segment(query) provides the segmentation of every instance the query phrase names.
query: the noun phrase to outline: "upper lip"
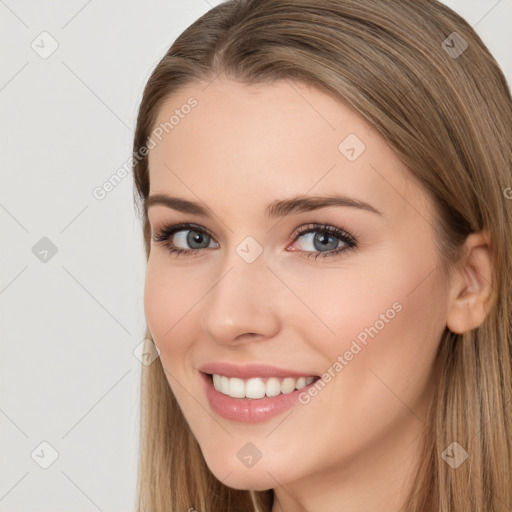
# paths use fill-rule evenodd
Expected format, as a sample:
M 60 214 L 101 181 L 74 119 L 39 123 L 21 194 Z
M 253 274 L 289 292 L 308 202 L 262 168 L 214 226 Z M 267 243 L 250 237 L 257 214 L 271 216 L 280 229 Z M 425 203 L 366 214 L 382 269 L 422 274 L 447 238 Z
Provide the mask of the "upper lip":
M 255 377 L 292 377 L 297 378 L 302 377 L 315 376 L 314 374 L 307 372 L 296 371 L 263 364 L 258 364 L 236 365 L 224 362 L 219 362 L 217 363 L 209 363 L 204 365 L 199 368 L 199 371 L 210 374 L 217 374 L 229 377 L 235 377 L 243 379 L 247 379 Z

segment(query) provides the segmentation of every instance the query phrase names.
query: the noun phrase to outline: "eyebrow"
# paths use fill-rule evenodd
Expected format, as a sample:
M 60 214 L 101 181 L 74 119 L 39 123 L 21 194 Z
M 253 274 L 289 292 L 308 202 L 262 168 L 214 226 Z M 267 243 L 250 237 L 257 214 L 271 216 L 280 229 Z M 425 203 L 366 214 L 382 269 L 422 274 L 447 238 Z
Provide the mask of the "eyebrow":
M 361 200 L 342 195 L 332 195 L 328 196 L 298 196 L 282 200 L 277 200 L 268 205 L 266 215 L 269 219 L 283 217 L 289 214 L 294 213 L 306 212 L 322 208 L 335 206 L 342 207 L 349 207 L 364 210 L 383 216 L 382 212 L 373 206 Z M 180 212 L 194 214 L 207 217 L 211 216 L 211 210 L 203 204 L 163 194 L 154 194 L 145 199 L 144 204 L 146 211 L 152 206 L 157 205 L 162 205 Z

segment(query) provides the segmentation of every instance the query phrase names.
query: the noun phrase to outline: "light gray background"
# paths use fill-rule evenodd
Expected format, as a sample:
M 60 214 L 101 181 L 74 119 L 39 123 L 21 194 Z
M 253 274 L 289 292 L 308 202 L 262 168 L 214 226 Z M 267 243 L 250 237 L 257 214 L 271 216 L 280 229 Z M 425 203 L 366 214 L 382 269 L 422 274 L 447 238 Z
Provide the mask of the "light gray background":
M 3 51 L 0 63 L 0 224 L 1 228 L 0 255 L 0 512 L 134 511 L 137 462 L 140 362 L 133 352 L 144 338 L 143 298 L 144 261 L 140 226 L 133 208 L 131 174 L 100 201 L 91 192 L 125 164 L 130 154 L 136 111 L 146 79 L 169 45 L 187 26 L 219 1 L 207 0 L 128 1 L 100 0 L 43 1 L 0 0 L 0 38 Z M 512 0 L 451 0 L 444 2 L 472 23 L 497 59 L 512 85 Z M 52 241 L 58 252 L 45 254 L 44 236 Z M 52 462 L 52 448 L 42 442 L 49 443 L 59 456 L 46 470 L 40 466 Z M 47 59 L 43 57 L 58 42 L 58 48 Z

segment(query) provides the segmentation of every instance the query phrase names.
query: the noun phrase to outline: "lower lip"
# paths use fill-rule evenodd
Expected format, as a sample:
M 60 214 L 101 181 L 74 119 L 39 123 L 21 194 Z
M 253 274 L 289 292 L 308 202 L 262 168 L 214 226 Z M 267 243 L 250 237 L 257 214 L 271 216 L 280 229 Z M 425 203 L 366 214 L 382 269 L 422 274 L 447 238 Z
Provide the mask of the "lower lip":
M 315 384 L 316 380 L 307 386 L 299 390 L 296 390 L 288 394 L 281 394 L 274 397 L 265 397 L 260 399 L 238 398 L 234 398 L 224 394 L 214 388 L 210 375 L 200 372 L 201 376 L 205 383 L 206 391 L 206 395 L 212 410 L 221 416 L 229 420 L 245 423 L 252 423 L 263 422 L 281 414 L 297 403 L 300 393 L 307 391 L 309 387 Z

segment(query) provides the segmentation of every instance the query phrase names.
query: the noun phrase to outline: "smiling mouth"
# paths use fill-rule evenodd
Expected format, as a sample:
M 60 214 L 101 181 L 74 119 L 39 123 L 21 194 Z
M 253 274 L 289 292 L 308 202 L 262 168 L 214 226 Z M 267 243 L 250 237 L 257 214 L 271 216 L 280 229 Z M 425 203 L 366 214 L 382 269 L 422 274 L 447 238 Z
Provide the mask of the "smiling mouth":
M 317 376 L 285 377 L 270 377 L 266 378 L 260 377 L 255 377 L 247 379 L 243 379 L 235 377 L 229 377 L 218 374 L 206 374 L 212 382 L 215 389 L 225 395 L 234 398 L 239 398 L 260 399 L 266 397 L 274 397 L 282 394 L 285 395 L 301 389 L 321 378 Z

